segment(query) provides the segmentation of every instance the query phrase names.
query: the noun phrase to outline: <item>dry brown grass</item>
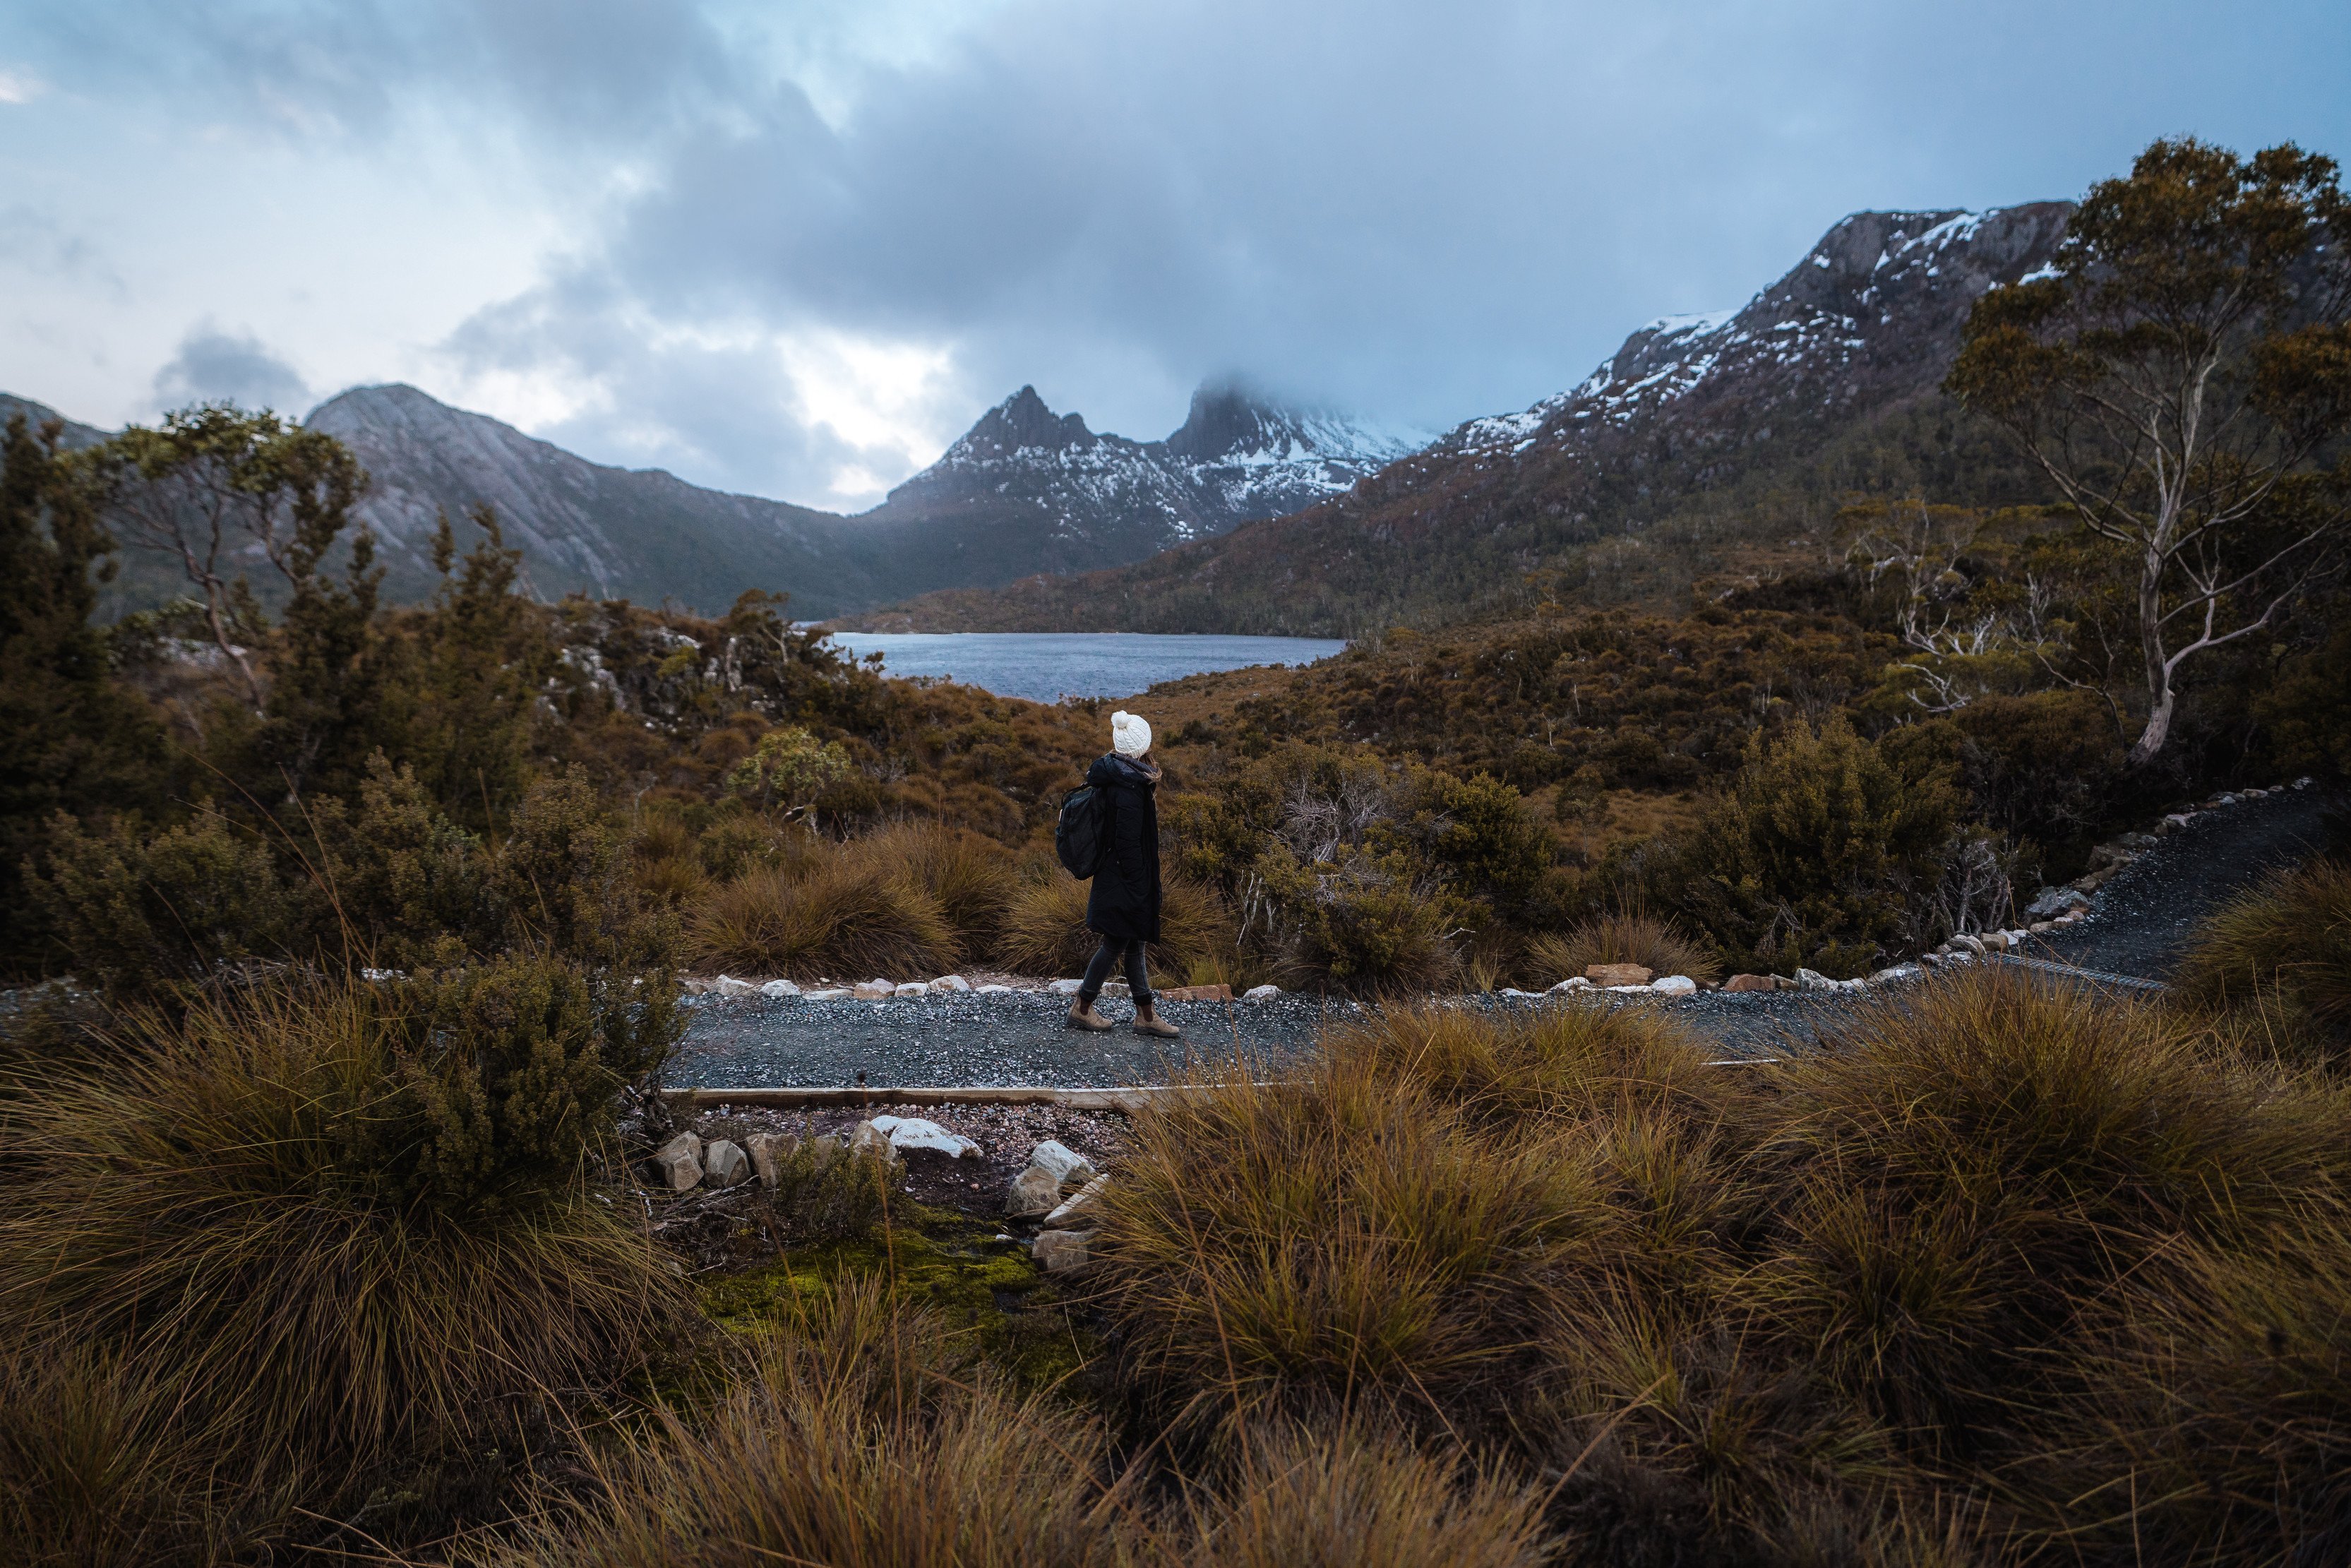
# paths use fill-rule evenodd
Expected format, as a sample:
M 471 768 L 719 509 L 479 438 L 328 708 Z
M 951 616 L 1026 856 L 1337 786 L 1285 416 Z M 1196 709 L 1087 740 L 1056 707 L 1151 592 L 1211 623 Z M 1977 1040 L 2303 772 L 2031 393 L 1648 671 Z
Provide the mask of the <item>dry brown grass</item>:
M 2324 860 L 2274 876 L 2224 905 L 2206 920 L 2175 978 L 2175 988 L 2186 998 L 2215 1008 L 2253 1011 L 2266 1008 L 2277 1016 L 2276 1043 L 2283 1054 L 2339 1068 L 2351 1064 L 2351 864 Z
M 1719 979 L 1723 971 L 1719 956 L 1707 943 L 1690 938 L 1669 923 L 1638 914 L 1606 915 L 1583 922 L 1564 933 L 1536 937 L 1527 946 L 1523 966 L 1544 987 L 1583 974 L 1594 964 L 1635 964 L 1650 968 L 1656 976 L 1684 975 L 1704 985 Z
M 955 935 L 937 899 L 893 868 L 868 857 L 832 853 L 797 875 L 787 870 L 758 870 L 709 893 L 687 921 L 687 937 L 696 956 L 705 964 L 759 974 L 799 978 L 934 976 L 951 968 L 959 956 Z
M 1080 976 L 1102 941 L 1084 926 L 1090 886 L 1053 868 L 1021 883 L 1006 906 L 994 952 L 998 962 L 1018 972 L 1055 977 Z M 1149 954 L 1155 973 L 1165 971 L 1187 983 L 1228 978 L 1220 966 L 1239 969 L 1231 917 L 1214 893 L 1181 880 L 1169 879 L 1163 884 L 1162 942 L 1152 945 Z
M 393 1169 L 434 1138 L 433 1090 L 412 1075 L 372 997 L 332 991 L 201 1008 L 175 1025 L 152 1018 L 118 1040 L 101 1073 L 48 1078 L 13 1119 L 12 1155 L 42 1175 L 0 1214 L 0 1335 L 16 1354 L 10 1398 L 45 1412 L 48 1469 L 8 1462 L 15 1508 L 69 1516 L 76 1505 L 56 1489 L 124 1486 L 133 1499 L 157 1472 L 228 1519 L 263 1492 L 294 1484 L 315 1509 L 408 1461 L 512 1438 L 564 1399 L 617 1386 L 682 1320 L 668 1278 L 648 1242 L 550 1149 L 549 1186 L 510 1184 L 454 1204 L 394 1182 Z
M 1327 1040 L 1325 1058 L 1282 1084 L 1233 1084 L 1146 1113 L 1105 1204 L 1100 1297 L 1147 1409 L 1225 1446 L 1271 1410 L 1312 1421 L 1375 1409 L 1434 1443 L 1503 1454 L 1559 1479 L 1549 1512 L 1593 1562 L 2322 1562 L 2351 1522 L 2351 1334 L 2340 1305 L 2351 1270 L 2351 1096 L 2327 1083 L 2238 1065 L 2189 1019 L 1984 974 L 1935 984 L 1854 1014 L 1825 1050 L 1768 1071 L 1712 1069 L 1656 1016 L 1574 1006 L 1505 1019 L 1462 1009 L 1403 1009 Z
M 514 1544 L 484 1553 L 487 1563 L 662 1567 L 687 1562 L 721 1568 L 771 1568 L 774 1563 L 823 1563 L 837 1568 L 1070 1568 L 1113 1561 L 1122 1519 L 1100 1477 L 1106 1439 L 1099 1424 L 1061 1405 L 1004 1394 L 935 1321 L 892 1303 L 881 1279 L 851 1280 L 803 1305 L 796 1321 L 754 1344 L 730 1392 L 701 1413 L 662 1409 L 646 1430 L 619 1432 L 595 1462 L 590 1485 L 553 1493 Z

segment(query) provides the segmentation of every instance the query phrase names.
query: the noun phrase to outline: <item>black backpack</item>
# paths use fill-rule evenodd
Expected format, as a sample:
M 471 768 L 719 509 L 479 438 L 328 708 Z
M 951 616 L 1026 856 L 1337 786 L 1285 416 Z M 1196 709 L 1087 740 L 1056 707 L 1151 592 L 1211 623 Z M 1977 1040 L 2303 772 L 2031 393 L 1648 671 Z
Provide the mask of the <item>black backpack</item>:
M 1055 835 L 1056 851 L 1061 862 L 1076 879 L 1090 880 L 1096 874 L 1103 858 L 1105 802 L 1100 791 L 1087 784 L 1066 794 L 1058 813 Z

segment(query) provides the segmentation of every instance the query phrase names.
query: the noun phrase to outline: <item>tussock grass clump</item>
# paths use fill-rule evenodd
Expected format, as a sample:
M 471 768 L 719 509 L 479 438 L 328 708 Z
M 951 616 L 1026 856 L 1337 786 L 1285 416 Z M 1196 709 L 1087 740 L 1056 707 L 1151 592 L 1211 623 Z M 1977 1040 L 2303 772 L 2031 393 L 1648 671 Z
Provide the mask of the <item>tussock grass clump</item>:
M 1442 1563 L 1478 1564 L 1482 1568 L 1534 1568 L 1555 1558 L 1542 1521 L 1542 1494 L 1492 1470 L 1478 1470 L 1459 1458 L 1421 1452 L 1403 1440 L 1346 1422 L 1335 1432 L 1272 1427 L 1240 1442 L 1241 1457 L 1217 1496 L 1193 1511 L 1191 1542 L 1176 1547 L 1173 1530 L 1161 1537 L 1161 1559 L 1222 1568 L 1412 1568 Z
M 893 870 L 866 859 L 829 854 L 799 875 L 785 870 L 756 870 L 712 892 L 688 920 L 688 941 L 704 962 L 753 972 L 801 977 L 935 975 L 953 966 L 957 955 L 955 935 L 937 899 Z
M 1021 883 L 1005 906 L 994 951 L 998 960 L 1017 972 L 1061 977 L 1080 976 L 1102 941 L 1084 925 L 1091 885 L 1051 869 Z M 1162 942 L 1151 946 L 1149 956 L 1155 966 L 1186 977 L 1196 968 L 1212 967 L 1235 948 L 1231 917 L 1215 893 L 1189 882 L 1170 878 L 1163 883 Z
M 1584 974 L 1591 966 L 1601 964 L 1634 964 L 1647 967 L 1659 976 L 1682 975 L 1706 985 L 1721 977 L 1721 959 L 1709 945 L 1690 939 L 1670 923 L 1635 913 L 1601 916 L 1582 922 L 1563 933 L 1535 937 L 1528 946 L 1524 965 L 1539 983 L 1547 986 Z
M 868 862 L 878 871 L 897 873 L 933 896 L 965 956 L 986 953 L 1015 887 L 1017 873 L 1011 855 L 1003 847 L 974 831 L 934 822 L 907 822 L 888 827 L 844 846 L 845 852 Z
M 2044 1397 L 2079 1381 L 2073 1356 L 2119 1284 L 2184 1242 L 2258 1255 L 2296 1214 L 2339 1203 L 2351 1166 L 2351 1123 L 2342 1098 L 2254 1077 L 2209 1058 L 2195 1030 L 2159 1009 L 2046 989 L 2006 975 L 1980 977 L 1871 1008 L 1780 1074 L 1787 1103 L 1770 1152 L 1792 1163 L 1786 1238 L 1768 1276 L 1767 1305 L 1835 1383 L 1938 1453 L 1968 1455 L 2016 1421 L 2020 1396 Z
M 2294 871 L 2283 872 L 2228 903 L 2206 920 L 2174 980 L 2177 989 L 2189 998 L 2218 1008 L 2257 1009 L 2267 1002 L 2283 1015 L 2288 1054 L 2338 1069 L 2351 1064 L 2351 863 L 2322 860 Z
M 804 1305 L 794 1322 L 757 1342 L 732 1389 L 697 1419 L 664 1409 L 646 1430 L 621 1432 L 594 1460 L 590 1485 L 549 1499 L 516 1544 L 487 1558 L 496 1564 L 563 1563 L 620 1568 L 692 1563 L 726 1568 L 803 1563 L 898 1568 L 1051 1568 L 1114 1562 L 1121 1521 L 1099 1474 L 1106 1445 L 1100 1425 L 1062 1404 L 1009 1396 L 967 1358 L 937 1320 L 892 1303 L 880 1279 L 846 1277 Z
M 42 1175 L 0 1214 L 0 1329 L 37 1355 L 127 1356 L 166 1394 L 178 1431 L 221 1434 L 248 1480 L 307 1471 L 323 1497 L 385 1463 L 519 1429 L 559 1396 L 613 1385 L 674 1325 L 674 1292 L 648 1243 L 581 1182 L 585 1147 L 608 1126 L 617 1080 L 599 1077 L 586 1019 L 530 1013 L 537 994 L 525 975 L 468 993 L 475 1008 L 402 1013 L 410 999 L 350 989 L 251 998 L 195 1009 L 178 1026 L 152 1018 L 131 1030 L 103 1073 L 53 1081 L 14 1123 L 16 1154 Z

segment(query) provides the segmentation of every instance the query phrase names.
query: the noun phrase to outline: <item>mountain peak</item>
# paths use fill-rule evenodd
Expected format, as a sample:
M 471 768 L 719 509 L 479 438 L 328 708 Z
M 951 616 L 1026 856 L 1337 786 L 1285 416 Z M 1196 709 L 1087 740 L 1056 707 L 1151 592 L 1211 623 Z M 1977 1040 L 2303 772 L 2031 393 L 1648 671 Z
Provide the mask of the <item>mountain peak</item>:
M 1098 440 L 1079 414 L 1056 415 L 1029 384 L 1023 387 L 982 415 L 941 460 L 947 463 L 976 462 L 1007 458 L 1025 449 L 1055 452 L 1091 445 Z

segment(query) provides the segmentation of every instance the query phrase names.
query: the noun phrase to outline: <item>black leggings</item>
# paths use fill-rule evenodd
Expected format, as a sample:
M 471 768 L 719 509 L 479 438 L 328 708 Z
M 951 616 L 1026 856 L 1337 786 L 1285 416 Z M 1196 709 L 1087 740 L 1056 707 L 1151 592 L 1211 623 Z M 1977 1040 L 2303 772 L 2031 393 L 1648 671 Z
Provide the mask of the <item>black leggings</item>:
M 1090 1008 L 1123 956 L 1132 998 L 1138 1009 L 1152 1005 L 1153 996 L 1148 985 L 1144 942 L 1136 939 L 1122 943 L 1105 936 L 1085 969 L 1079 994 L 1081 1002 Z

